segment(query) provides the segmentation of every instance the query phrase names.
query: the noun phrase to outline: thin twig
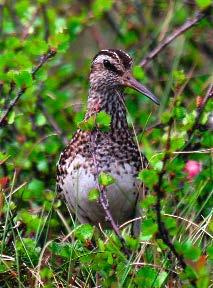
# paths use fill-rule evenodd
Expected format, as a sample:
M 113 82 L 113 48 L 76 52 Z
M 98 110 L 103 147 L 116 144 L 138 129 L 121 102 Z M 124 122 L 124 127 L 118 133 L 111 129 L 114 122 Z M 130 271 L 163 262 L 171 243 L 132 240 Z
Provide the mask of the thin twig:
M 28 87 L 22 87 L 19 91 L 15 97 L 9 104 L 6 110 L 2 112 L 4 113 L 3 114 L 0 118 L 0 127 L 4 126 L 6 118 L 11 111 L 17 103 L 20 98 L 25 92 L 27 88 Z M 38 64 L 38 65 L 33 68 L 31 74 L 33 79 L 34 79 L 36 72 L 51 58 L 56 54 L 56 50 L 54 49 L 50 49 L 46 54 L 42 55 Z
M 160 236 L 166 245 L 167 245 L 178 260 L 182 268 L 184 269 L 186 268 L 186 264 L 184 260 L 183 256 L 178 253 L 175 248 L 169 237 L 168 232 L 162 220 L 161 213 L 161 199 L 162 199 L 164 195 L 164 191 L 162 189 L 163 176 L 165 175 L 166 171 L 165 167 L 166 167 L 167 160 L 169 159 L 169 155 L 171 136 L 171 132 L 173 121 L 172 117 L 169 123 L 169 127 L 166 145 L 166 150 L 165 155 L 162 161 L 163 165 L 161 170 L 159 174 L 158 182 L 155 186 L 154 189 L 157 195 L 156 212 L 156 213 L 158 228 Z
M 46 9 L 46 7 L 43 3 L 41 6 L 42 14 L 43 14 L 44 28 L 44 39 L 47 43 L 48 40 L 50 31 L 49 26 L 49 21 Z
M 174 40 L 182 34 L 194 26 L 199 22 L 205 17 L 207 16 L 210 9 L 210 8 L 203 11 L 197 11 L 193 17 L 186 20 L 186 22 L 176 29 L 162 41 L 160 42 L 156 48 L 155 48 L 150 52 L 148 54 L 140 63 L 139 65 L 144 68 L 151 61 L 166 47 Z
M 211 84 L 208 89 L 206 94 L 203 100 L 201 105 L 197 108 L 196 115 L 197 113 L 195 121 L 191 129 L 189 130 L 188 135 L 188 140 L 189 138 L 188 142 L 190 142 L 194 132 L 198 126 L 202 115 L 206 105 L 209 99 L 213 97 L 213 84 Z M 187 147 L 188 147 L 188 143 L 187 142 Z M 184 147 L 185 149 L 186 147 L 186 146 Z
M 105 188 L 104 186 L 99 184 L 98 177 L 98 176 L 100 172 L 98 168 L 98 166 L 96 158 L 95 151 L 94 147 L 92 147 L 92 153 L 93 161 L 95 168 L 95 175 L 98 191 L 99 189 L 100 194 L 99 198 L 99 202 L 103 209 L 106 216 L 106 222 L 107 220 L 110 224 L 115 233 L 118 237 L 121 243 L 124 253 L 128 256 L 130 256 L 130 252 L 128 250 L 125 245 L 125 241 L 120 232 L 119 228 L 116 224 L 109 209 L 109 205 L 107 197 Z M 91 139 L 91 143 L 94 144 L 95 140 L 92 134 Z

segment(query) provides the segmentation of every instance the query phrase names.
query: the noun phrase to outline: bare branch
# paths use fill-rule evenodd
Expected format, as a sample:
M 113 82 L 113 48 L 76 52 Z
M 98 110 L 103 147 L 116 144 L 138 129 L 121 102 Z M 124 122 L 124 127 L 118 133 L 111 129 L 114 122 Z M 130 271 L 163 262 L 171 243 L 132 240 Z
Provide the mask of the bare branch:
M 25 92 L 27 88 L 26 87 L 22 87 L 17 94 L 13 100 L 9 103 L 8 107 L 4 110 L 2 115 L 0 118 L 0 127 L 4 126 L 6 118 L 13 108 L 17 103 L 20 98 Z M 42 55 L 38 64 L 38 65 L 33 68 L 31 74 L 33 79 L 34 79 L 36 72 L 51 58 L 56 54 L 56 50 L 54 49 L 50 49 L 46 54 Z
M 207 16 L 210 8 L 203 11 L 197 11 L 193 17 L 186 20 L 186 22 L 179 27 L 177 28 L 169 35 L 163 40 L 159 43 L 159 45 L 150 52 L 148 54 L 140 63 L 139 65 L 144 68 L 151 61 L 166 47 L 174 40 L 182 34 L 194 26 L 199 22 L 205 17 Z

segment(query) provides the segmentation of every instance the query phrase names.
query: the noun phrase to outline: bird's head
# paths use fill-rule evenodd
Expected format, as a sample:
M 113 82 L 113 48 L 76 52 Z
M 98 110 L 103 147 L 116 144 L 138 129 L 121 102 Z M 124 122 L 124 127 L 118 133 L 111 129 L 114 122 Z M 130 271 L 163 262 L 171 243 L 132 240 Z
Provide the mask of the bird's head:
M 101 50 L 93 59 L 91 67 L 90 78 L 90 85 L 94 88 L 100 90 L 106 91 L 107 89 L 122 88 L 129 87 L 141 93 L 149 98 L 154 102 L 159 105 L 159 101 L 156 96 L 143 85 L 134 78 L 131 72 L 132 62 L 132 58 L 128 54 L 121 50 L 113 49 L 108 49 L 104 50 Z

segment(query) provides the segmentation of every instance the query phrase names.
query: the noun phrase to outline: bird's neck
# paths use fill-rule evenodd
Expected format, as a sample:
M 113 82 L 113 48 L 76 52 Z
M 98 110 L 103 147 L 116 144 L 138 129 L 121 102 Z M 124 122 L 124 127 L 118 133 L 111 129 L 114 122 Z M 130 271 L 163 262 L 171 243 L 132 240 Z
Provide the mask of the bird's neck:
M 101 111 L 104 111 L 111 116 L 111 130 L 115 131 L 113 130 L 127 129 L 128 126 L 126 116 L 126 111 L 124 101 L 123 89 L 113 88 L 106 87 L 105 90 L 103 87 L 99 88 L 97 87 L 95 88 L 91 87 L 89 91 L 89 94 L 87 112 L 85 118 L 87 119 L 91 116 Z

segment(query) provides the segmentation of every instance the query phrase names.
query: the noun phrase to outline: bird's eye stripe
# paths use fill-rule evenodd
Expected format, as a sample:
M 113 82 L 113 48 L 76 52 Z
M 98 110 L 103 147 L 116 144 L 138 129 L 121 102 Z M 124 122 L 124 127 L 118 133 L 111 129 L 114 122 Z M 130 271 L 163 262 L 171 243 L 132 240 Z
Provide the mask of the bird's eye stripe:
M 116 73 L 120 75 L 121 74 L 123 74 L 123 72 L 119 70 L 115 67 L 116 66 L 111 63 L 110 62 L 110 61 L 105 59 L 103 62 L 103 63 L 105 67 L 106 68 L 111 71 Z

